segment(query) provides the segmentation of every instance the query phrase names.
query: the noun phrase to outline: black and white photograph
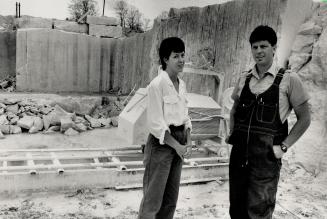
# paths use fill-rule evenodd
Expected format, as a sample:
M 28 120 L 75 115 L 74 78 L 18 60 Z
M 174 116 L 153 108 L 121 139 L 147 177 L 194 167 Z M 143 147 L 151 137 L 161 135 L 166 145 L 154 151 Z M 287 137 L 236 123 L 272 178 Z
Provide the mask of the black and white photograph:
M 0 0 L 0 219 L 327 219 L 327 0 Z

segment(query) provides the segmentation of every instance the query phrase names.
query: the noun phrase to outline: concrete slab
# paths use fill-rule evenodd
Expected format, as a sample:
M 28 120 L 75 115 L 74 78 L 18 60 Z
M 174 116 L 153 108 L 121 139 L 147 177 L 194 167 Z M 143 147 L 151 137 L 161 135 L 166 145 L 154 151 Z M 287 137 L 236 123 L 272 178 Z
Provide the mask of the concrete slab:
M 121 135 L 125 137 L 130 144 L 145 144 L 148 134 L 146 119 L 147 89 L 145 88 L 139 88 L 135 94 L 124 109 L 119 115 L 118 130 Z
M 65 32 L 56 30 L 42 29 L 26 29 L 17 31 L 17 59 L 16 70 L 17 90 L 23 91 L 62 92 L 99 92 L 100 82 L 100 77 L 101 43 L 99 38 L 93 37 L 86 35 Z
M 0 79 L 6 78 L 6 77 L 15 75 L 16 57 L 16 32 L 14 31 L 3 31 L 5 32 L 0 32 Z
M 118 38 L 122 36 L 122 28 L 119 26 L 112 26 L 100 25 L 96 25 L 90 24 L 89 27 L 89 35 L 101 37 L 103 37 Z
M 88 28 L 87 24 L 79 24 L 75 22 L 71 22 L 69 23 L 61 23 L 55 24 L 55 29 L 63 30 L 63 31 L 79 33 L 87 34 L 88 32 Z
M 104 25 L 117 26 L 119 23 L 117 18 L 112 17 L 100 16 L 102 17 L 96 16 L 92 16 L 88 15 L 86 21 L 87 24 Z

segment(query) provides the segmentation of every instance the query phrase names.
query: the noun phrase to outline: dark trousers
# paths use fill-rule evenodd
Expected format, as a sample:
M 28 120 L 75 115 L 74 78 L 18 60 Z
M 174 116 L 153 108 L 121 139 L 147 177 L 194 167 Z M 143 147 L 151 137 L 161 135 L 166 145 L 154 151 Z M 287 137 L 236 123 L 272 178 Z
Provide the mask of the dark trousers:
M 230 167 L 229 171 L 230 181 L 230 215 L 232 219 L 271 219 L 275 207 L 277 187 L 278 183 L 281 165 L 281 160 L 274 157 L 272 146 L 273 148 L 273 141 L 271 136 L 257 134 L 250 137 L 249 147 L 247 148 L 241 143 L 233 145 L 230 160 Z
M 160 145 L 159 140 L 150 134 L 148 138 L 144 153 L 144 160 L 145 170 L 143 180 L 143 198 L 140 206 L 138 219 L 172 219 L 175 211 L 178 197 L 182 165 L 182 161 L 173 148 L 167 145 Z M 182 133 L 181 138 L 185 137 Z M 172 135 L 176 138 L 173 134 L 172 130 Z

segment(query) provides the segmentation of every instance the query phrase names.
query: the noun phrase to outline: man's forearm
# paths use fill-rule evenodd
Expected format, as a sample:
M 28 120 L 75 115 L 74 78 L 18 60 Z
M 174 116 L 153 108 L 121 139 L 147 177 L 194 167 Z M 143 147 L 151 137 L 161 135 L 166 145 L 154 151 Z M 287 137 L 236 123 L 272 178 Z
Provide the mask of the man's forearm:
M 304 118 L 299 120 L 295 123 L 286 139 L 282 142 L 287 146 L 289 147 L 291 146 L 302 136 L 309 126 L 310 124 L 310 117 L 309 117 L 304 119 Z
M 293 145 L 304 133 L 308 128 L 310 126 L 311 120 L 308 103 L 305 103 L 297 109 L 295 109 L 295 112 L 297 116 L 297 122 L 295 123 L 286 139 L 283 142 L 284 144 L 289 147 Z

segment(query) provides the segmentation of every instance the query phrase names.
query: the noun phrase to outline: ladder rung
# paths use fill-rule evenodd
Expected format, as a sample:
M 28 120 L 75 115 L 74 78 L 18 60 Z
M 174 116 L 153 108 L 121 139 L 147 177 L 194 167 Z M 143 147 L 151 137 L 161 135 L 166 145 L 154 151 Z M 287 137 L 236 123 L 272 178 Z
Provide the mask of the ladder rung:
M 53 164 L 53 165 L 62 166 L 62 165 L 59 160 L 57 156 L 54 152 L 51 152 L 50 154 L 52 158 Z M 64 173 L 64 169 L 62 168 L 58 168 L 57 171 L 57 173 L 62 174 Z
M 8 165 L 7 166 L 7 161 L 3 161 L 3 163 L 2 167 L 6 168 Z M 8 173 L 8 171 L 3 171 L 4 174 Z
M 35 165 L 35 164 L 31 153 L 26 153 L 27 163 L 27 164 L 30 168 L 29 167 L 29 172 L 31 175 L 35 175 L 37 172 L 35 168 L 34 169 Z
M 118 157 L 111 155 L 113 154 L 109 152 L 105 152 L 106 155 L 111 158 L 111 161 L 115 163 L 121 163 L 120 159 Z M 117 168 L 120 170 L 125 170 L 128 168 L 124 165 L 117 165 Z
M 94 159 L 94 163 L 99 164 L 100 162 L 98 158 L 96 156 Z M 96 167 L 96 169 L 101 169 L 103 167 Z

